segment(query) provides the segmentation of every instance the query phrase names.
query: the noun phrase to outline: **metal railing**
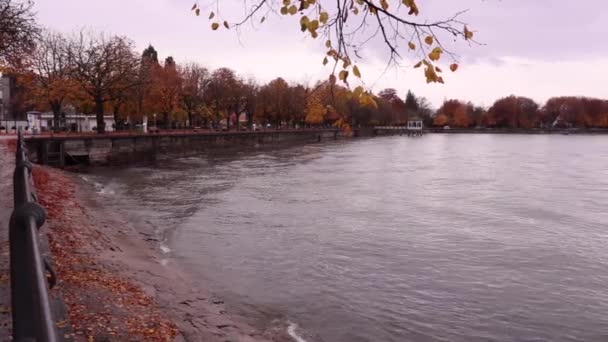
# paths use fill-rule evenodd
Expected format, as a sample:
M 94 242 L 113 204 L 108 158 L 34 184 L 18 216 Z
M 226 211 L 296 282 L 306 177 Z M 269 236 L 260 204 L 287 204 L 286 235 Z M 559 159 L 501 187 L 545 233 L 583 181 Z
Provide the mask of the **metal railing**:
M 46 214 L 44 210 L 37 202 L 37 198 L 33 191 L 31 174 L 33 165 L 28 161 L 23 137 L 20 130 L 18 136 L 16 155 L 16 164 L 14 174 L 14 209 L 10 222 L 10 260 L 11 282 L 12 314 L 13 340 L 20 341 L 54 342 L 58 340 L 58 336 L 50 302 L 49 290 L 55 283 L 55 275 L 47 259 L 42 256 L 39 246 L 38 230 L 45 222 Z M 50 276 L 47 280 L 47 270 Z

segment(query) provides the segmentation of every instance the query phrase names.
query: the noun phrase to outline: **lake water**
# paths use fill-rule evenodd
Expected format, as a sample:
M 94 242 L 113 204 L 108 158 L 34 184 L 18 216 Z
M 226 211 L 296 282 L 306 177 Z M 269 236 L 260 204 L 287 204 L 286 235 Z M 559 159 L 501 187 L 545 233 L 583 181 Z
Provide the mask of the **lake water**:
M 168 262 L 178 263 L 238 310 L 256 318 L 280 317 L 297 325 L 296 333 L 310 341 L 608 341 L 608 136 L 513 135 L 428 135 L 418 138 L 394 136 L 242 151 L 222 150 L 193 157 L 160 160 L 157 165 L 116 170 L 96 170 L 89 177 L 98 183 L 100 193 L 112 198 L 114 205 L 151 222 L 159 231 Z

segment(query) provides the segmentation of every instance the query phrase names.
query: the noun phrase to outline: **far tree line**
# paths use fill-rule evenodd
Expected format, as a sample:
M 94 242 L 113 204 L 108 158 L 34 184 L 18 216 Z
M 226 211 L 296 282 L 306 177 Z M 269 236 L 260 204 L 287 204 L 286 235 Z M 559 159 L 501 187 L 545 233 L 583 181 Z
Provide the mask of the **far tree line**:
M 15 80 L 11 105 L 13 112 L 23 116 L 28 110 L 53 111 L 55 130 L 60 128 L 64 111 L 69 108 L 77 112 L 97 114 L 97 131 L 105 132 L 104 115 L 113 115 L 118 129 L 154 116 L 156 125 L 163 128 L 184 127 L 219 127 L 221 121 L 226 129 L 251 128 L 254 123 L 276 127 L 291 127 L 335 125 L 348 130 L 354 126 L 389 125 L 404 125 L 414 116 L 422 119 L 426 126 L 469 128 L 476 127 L 505 128 L 530 128 L 551 126 L 597 128 L 608 128 L 608 100 L 581 97 L 554 97 L 542 105 L 527 97 L 511 96 L 497 100 L 490 108 L 482 108 L 471 103 L 454 99 L 445 101 L 438 110 L 433 110 L 427 100 L 408 91 L 402 98 L 395 89 L 385 89 L 375 94 L 360 87 L 352 89 L 335 83 L 335 78 L 309 85 L 293 83 L 279 77 L 265 84 L 250 78 L 243 78 L 230 68 L 209 69 L 197 63 L 178 63 L 171 56 L 161 60 L 155 48 L 151 45 L 143 51 L 136 51 L 132 40 L 126 37 L 85 31 L 69 36 L 42 29 L 36 25 L 31 2 L 20 3 L 9 0 L 0 0 L 0 27 L 2 34 L 0 41 L 0 71 Z
M 53 111 L 55 128 L 59 130 L 63 112 L 69 107 L 78 112 L 97 114 L 97 131 L 104 132 L 104 115 L 113 115 L 118 128 L 141 121 L 145 115 L 151 120 L 154 114 L 155 124 L 162 128 L 189 127 L 219 127 L 221 121 L 227 130 L 244 127 L 251 128 L 254 123 L 276 127 L 293 127 L 333 125 L 348 129 L 354 125 L 387 124 L 406 124 L 408 115 L 415 112 L 428 116 L 432 114 L 428 101 L 409 92 L 404 102 L 394 89 L 385 89 L 376 95 L 366 92 L 360 87 L 352 89 L 327 81 L 317 83 L 312 86 L 288 82 L 281 77 L 261 85 L 254 79 L 245 79 L 229 68 L 209 69 L 197 63 L 178 63 L 170 56 L 161 61 L 155 48 L 151 45 L 141 52 L 135 51 L 133 42 L 126 37 L 89 32 L 84 32 L 68 37 L 55 32 L 45 31 L 35 41 L 34 48 L 22 56 L 17 67 L 5 70 L 17 80 L 20 95 L 12 106 L 24 113 L 29 110 Z
M 326 81 L 310 86 L 288 82 L 281 77 L 261 85 L 254 79 L 245 79 L 229 68 L 211 70 L 197 63 L 178 63 L 170 56 L 161 61 L 155 48 L 151 45 L 141 52 L 135 51 L 133 42 L 125 37 L 86 32 L 69 37 L 53 32 L 43 32 L 36 40 L 33 49 L 20 59 L 19 68 L 5 69 L 16 78 L 21 95 L 15 107 L 25 110 L 53 111 L 56 125 L 61 122 L 61 114 L 68 106 L 79 112 L 97 114 L 97 126 L 99 133 L 104 131 L 103 115 L 112 114 L 119 129 L 129 123 L 140 123 L 144 115 L 150 119 L 157 113 L 156 124 L 163 128 L 186 127 L 219 127 L 221 121 L 228 130 L 239 128 L 237 124 L 250 128 L 255 123 L 277 127 L 297 127 L 332 124 L 348 129 L 353 126 L 386 125 L 403 125 L 414 116 L 421 118 L 427 126 L 515 128 L 528 128 L 557 126 L 594 127 L 608 127 L 608 100 L 579 97 L 552 97 L 542 106 L 527 97 L 511 96 L 497 100 L 490 108 L 482 108 L 471 103 L 453 99 L 445 101 L 438 110 L 433 110 L 426 99 L 409 92 L 402 98 L 394 88 L 385 89 L 366 98 L 360 96 L 361 88 L 352 89 Z

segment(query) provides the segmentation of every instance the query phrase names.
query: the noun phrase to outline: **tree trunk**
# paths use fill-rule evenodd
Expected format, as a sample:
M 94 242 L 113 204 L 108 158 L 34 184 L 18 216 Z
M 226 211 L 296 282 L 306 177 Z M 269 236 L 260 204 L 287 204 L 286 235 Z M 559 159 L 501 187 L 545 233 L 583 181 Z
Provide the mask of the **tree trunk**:
M 59 124 L 61 113 L 61 105 L 56 103 L 52 103 L 51 106 L 51 108 L 53 112 L 53 125 L 52 129 L 53 131 L 58 132 L 59 130 Z
M 170 128 L 169 123 L 169 113 L 165 112 L 164 114 L 163 112 L 163 127 L 166 129 Z
M 188 111 L 188 125 L 190 128 L 194 127 L 193 120 L 193 113 L 190 111 Z
M 252 113 L 248 111 L 247 114 L 247 120 L 249 129 L 253 129 L 253 117 Z
M 100 98 L 96 98 L 95 101 L 95 109 L 97 125 L 97 134 L 101 134 L 105 133 L 105 122 L 104 117 L 103 102 Z
M 114 106 L 113 111 L 114 123 L 116 130 L 119 126 L 118 127 L 119 118 L 120 104 L 118 104 Z

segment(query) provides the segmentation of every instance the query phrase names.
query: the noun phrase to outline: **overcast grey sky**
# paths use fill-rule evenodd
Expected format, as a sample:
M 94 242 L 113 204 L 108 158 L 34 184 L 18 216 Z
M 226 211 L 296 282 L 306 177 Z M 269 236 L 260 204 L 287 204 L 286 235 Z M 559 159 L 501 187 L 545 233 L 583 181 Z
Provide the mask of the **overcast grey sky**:
M 417 0 L 420 10 L 431 18 L 440 19 L 463 9 L 469 9 L 462 19 L 476 32 L 475 38 L 485 44 L 481 46 L 456 45 L 452 48 L 459 54 L 461 67 L 456 73 L 446 72 L 446 84 L 426 84 L 420 70 L 410 69 L 411 62 L 403 61 L 404 68 L 394 68 L 378 78 L 384 69 L 387 55 L 381 44 L 370 44 L 365 51 L 365 60 L 360 64 L 364 81 L 376 91 L 389 87 L 395 87 L 402 97 L 409 88 L 418 95 L 428 97 L 436 107 L 446 98 L 457 98 L 488 106 L 497 98 L 512 94 L 528 96 L 542 102 L 551 96 L 566 95 L 582 95 L 608 98 L 606 79 L 608 73 L 608 0 Z M 299 30 L 296 17 L 269 16 L 264 24 L 244 29 L 238 37 L 234 30 L 210 31 L 206 8 L 211 2 L 199 1 L 205 12 L 199 17 L 193 16 L 190 10 L 194 0 L 35 0 L 39 20 L 45 27 L 68 33 L 76 31 L 84 27 L 129 36 L 140 50 L 152 43 L 162 58 L 171 55 L 178 61 L 195 61 L 211 69 L 224 66 L 234 69 L 243 77 L 255 77 L 262 83 L 279 76 L 291 81 L 311 84 L 320 79 L 326 79 L 331 69 L 322 67 L 321 61 L 324 55 L 323 41 L 306 38 Z M 243 10 L 243 1 L 222 2 L 223 14 L 234 13 L 226 19 L 237 19 Z

